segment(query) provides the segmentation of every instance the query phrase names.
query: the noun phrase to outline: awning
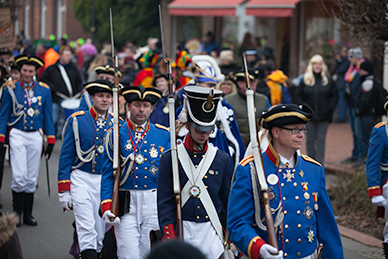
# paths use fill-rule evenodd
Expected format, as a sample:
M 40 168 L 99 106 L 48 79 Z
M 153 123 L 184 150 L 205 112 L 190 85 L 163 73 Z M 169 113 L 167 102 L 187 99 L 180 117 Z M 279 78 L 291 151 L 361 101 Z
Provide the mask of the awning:
M 236 9 L 237 5 L 241 4 L 245 0 L 175 0 L 168 5 L 170 15 L 181 16 L 235 16 Z
M 264 17 L 293 17 L 293 10 L 298 2 L 301 0 L 251 0 L 246 3 L 246 14 L 249 15 Z

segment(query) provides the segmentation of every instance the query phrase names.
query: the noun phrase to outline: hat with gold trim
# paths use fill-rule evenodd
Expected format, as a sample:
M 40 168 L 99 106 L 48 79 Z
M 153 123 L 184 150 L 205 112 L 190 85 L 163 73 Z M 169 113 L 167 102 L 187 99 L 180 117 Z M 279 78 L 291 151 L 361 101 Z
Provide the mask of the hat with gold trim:
M 245 72 L 244 70 L 240 70 L 234 74 L 234 80 L 237 81 L 244 81 L 245 79 Z M 251 80 L 253 80 L 257 79 L 259 74 L 259 70 L 255 70 L 250 68 L 248 68 L 248 75 Z
M 32 65 L 36 67 L 36 69 L 38 69 L 44 65 L 44 61 L 41 59 L 35 56 L 23 54 L 22 54 L 15 57 L 15 63 L 20 67 L 21 67 L 26 64 L 28 65 Z
M 153 105 L 160 99 L 162 95 L 161 91 L 155 88 L 147 88 L 135 86 L 128 86 L 121 89 L 121 93 L 124 97 L 127 103 L 131 103 L 133 101 L 145 101 L 149 102 Z
M 209 132 L 213 130 L 216 121 L 217 109 L 217 105 L 221 98 L 222 91 L 211 88 L 202 87 L 198 86 L 188 86 L 184 88 L 185 93 L 184 95 L 184 105 L 181 112 L 178 117 L 180 122 L 184 123 L 188 121 L 195 129 L 204 132 Z
M 305 124 L 310 121 L 314 114 L 313 110 L 306 104 L 302 104 L 298 105 L 294 104 L 279 104 L 268 109 L 262 112 L 262 115 L 259 124 L 262 128 L 270 129 L 274 127 L 279 127 L 287 125 L 296 124 L 302 123 Z
M 98 92 L 105 92 L 112 93 L 112 89 L 114 85 L 114 84 L 107 80 L 102 79 L 98 79 L 98 80 L 87 83 L 83 85 L 86 91 L 91 95 L 93 95 Z
M 104 65 L 106 66 L 96 66 L 94 69 L 94 71 L 98 74 L 104 73 L 109 74 L 113 76 L 114 76 L 115 69 L 109 65 Z M 121 79 L 122 75 L 122 73 L 119 69 L 118 71 L 118 75 Z

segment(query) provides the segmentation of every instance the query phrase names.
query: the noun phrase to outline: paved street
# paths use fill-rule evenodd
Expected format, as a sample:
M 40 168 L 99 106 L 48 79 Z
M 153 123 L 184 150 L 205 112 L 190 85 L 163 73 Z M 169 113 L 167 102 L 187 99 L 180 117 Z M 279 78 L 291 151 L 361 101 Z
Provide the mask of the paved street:
M 72 243 L 73 231 L 71 224 L 73 221 L 73 216 L 71 212 L 63 213 L 60 205 L 58 201 L 56 176 L 61 143 L 59 140 L 55 148 L 49 163 L 50 171 L 50 176 L 51 198 L 48 198 L 47 189 L 45 161 L 42 160 L 39 178 L 39 187 L 36 192 L 34 209 L 33 214 L 38 223 L 38 227 L 31 227 L 23 225 L 17 229 L 23 251 L 24 259 L 48 258 L 67 259 L 73 258 L 68 252 Z M 381 248 L 371 247 L 352 240 L 348 238 L 342 237 L 344 248 L 345 259 L 354 259 L 383 258 Z M 12 211 L 10 183 L 11 185 L 11 171 L 7 162 L 5 168 L 3 184 L 1 195 L 4 207 L 2 211 Z

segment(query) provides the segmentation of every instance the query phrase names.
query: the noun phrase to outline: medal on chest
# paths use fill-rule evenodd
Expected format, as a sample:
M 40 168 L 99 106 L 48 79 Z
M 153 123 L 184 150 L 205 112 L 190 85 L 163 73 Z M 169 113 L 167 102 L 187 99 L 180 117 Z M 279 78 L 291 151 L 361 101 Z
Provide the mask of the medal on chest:
M 104 150 L 104 146 L 103 145 L 99 145 L 97 148 L 98 153 L 102 154 Z
M 34 109 L 30 107 L 27 111 L 27 114 L 32 117 L 33 117 L 35 112 L 34 113 Z
M 199 187 L 195 185 L 193 185 L 190 189 L 190 195 L 193 197 L 198 197 L 200 193 L 201 192 Z
M 169 112 L 169 110 L 168 106 L 165 106 L 162 110 L 164 114 L 168 114 Z
M 145 158 L 143 154 L 137 154 L 135 157 L 135 162 L 140 165 L 141 164 L 143 164 L 145 160 Z

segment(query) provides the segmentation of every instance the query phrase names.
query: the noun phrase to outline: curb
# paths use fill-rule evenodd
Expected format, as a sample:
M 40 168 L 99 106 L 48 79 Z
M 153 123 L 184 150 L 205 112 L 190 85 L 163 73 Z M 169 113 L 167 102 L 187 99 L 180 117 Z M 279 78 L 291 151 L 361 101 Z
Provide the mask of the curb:
M 354 240 L 361 243 L 369 246 L 374 247 L 382 248 L 382 245 L 383 241 L 374 237 L 371 236 L 343 226 L 339 225 L 338 226 L 338 227 L 340 234 L 341 235 Z

